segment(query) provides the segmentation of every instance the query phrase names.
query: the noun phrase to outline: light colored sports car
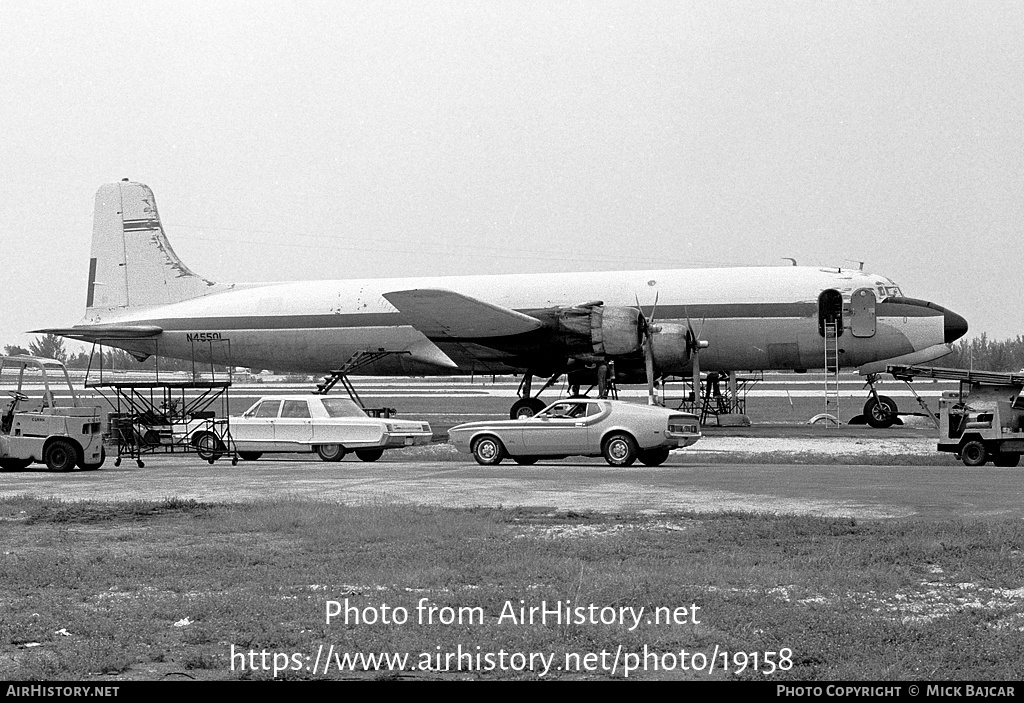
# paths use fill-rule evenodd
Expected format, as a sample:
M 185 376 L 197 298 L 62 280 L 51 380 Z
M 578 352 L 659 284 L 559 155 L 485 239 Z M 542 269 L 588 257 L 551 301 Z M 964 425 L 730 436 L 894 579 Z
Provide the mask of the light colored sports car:
M 647 466 L 663 464 L 671 450 L 691 445 L 701 438 L 699 421 L 695 415 L 662 407 L 636 404 L 623 401 L 582 398 L 571 398 L 555 402 L 534 416 L 515 420 L 482 421 L 458 425 L 449 430 L 450 441 L 461 451 L 472 453 L 477 462 L 484 465 L 497 465 L 507 456 L 522 465 L 532 464 L 541 458 L 562 458 L 573 455 L 602 456 L 612 466 L 629 466 L 638 459 Z
M 246 460 L 257 460 L 264 452 L 316 452 L 323 461 L 339 461 L 351 450 L 363 461 L 375 461 L 381 457 L 385 449 L 430 444 L 432 433 L 429 423 L 419 421 L 370 417 L 351 399 L 325 395 L 284 395 L 264 397 L 251 406 L 241 417 L 230 417 L 230 437 L 240 457 Z M 215 459 L 227 450 L 225 438 L 209 432 L 196 440 L 197 450 L 202 458 Z

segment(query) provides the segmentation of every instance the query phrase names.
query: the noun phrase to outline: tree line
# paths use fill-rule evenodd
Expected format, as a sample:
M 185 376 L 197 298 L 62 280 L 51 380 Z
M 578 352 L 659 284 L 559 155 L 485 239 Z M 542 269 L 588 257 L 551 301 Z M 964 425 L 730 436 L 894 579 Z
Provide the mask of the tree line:
M 68 369 L 86 369 L 90 367 L 90 361 L 94 370 L 99 370 L 101 363 L 104 370 L 134 371 L 143 370 L 156 370 L 158 363 L 160 371 L 193 371 L 193 361 L 152 356 L 141 362 L 129 353 L 123 350 L 99 346 L 94 354 L 84 351 L 76 353 L 68 351 L 65 347 L 63 338 L 53 334 L 38 335 L 29 345 L 28 349 L 15 345 L 5 345 L 3 349 L 5 355 L 29 355 L 54 359 L 63 362 Z M 195 371 L 204 372 L 209 370 L 209 364 L 196 362 Z M 223 367 L 218 366 L 216 370 L 221 371 Z

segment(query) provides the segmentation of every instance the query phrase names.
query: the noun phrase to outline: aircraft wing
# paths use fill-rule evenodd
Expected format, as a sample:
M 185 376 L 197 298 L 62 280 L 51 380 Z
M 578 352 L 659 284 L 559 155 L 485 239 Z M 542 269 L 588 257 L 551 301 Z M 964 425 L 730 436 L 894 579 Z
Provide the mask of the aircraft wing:
M 409 324 L 431 338 L 474 339 L 511 336 L 529 332 L 545 327 L 543 322 L 531 316 L 451 291 L 442 289 L 414 289 L 384 293 L 383 297 L 398 309 Z

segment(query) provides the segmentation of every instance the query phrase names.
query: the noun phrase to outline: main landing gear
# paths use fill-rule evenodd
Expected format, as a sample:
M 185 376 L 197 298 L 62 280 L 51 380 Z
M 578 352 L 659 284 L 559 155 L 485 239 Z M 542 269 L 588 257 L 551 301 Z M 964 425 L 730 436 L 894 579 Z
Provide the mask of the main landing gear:
M 876 428 L 887 428 L 899 422 L 896 402 L 891 398 L 877 392 L 874 385 L 877 380 L 877 374 L 870 374 L 866 376 L 866 381 L 869 387 L 869 397 L 864 406 L 863 416 L 867 424 Z
M 535 395 L 531 395 L 533 375 L 531 371 L 527 371 L 524 375 L 517 392 L 519 399 L 512 406 L 510 410 L 510 418 L 532 417 L 546 407 L 547 403 L 539 398 L 541 393 L 553 385 L 562 377 L 563 373 L 559 371 L 550 377 Z M 592 383 L 596 374 L 597 383 L 588 388 L 587 393 L 596 385 L 598 389 L 598 398 L 608 398 L 610 393 L 615 396 L 613 363 L 599 365 L 594 369 L 588 371 L 574 371 L 566 372 L 571 396 L 580 396 L 581 379 L 587 379 Z

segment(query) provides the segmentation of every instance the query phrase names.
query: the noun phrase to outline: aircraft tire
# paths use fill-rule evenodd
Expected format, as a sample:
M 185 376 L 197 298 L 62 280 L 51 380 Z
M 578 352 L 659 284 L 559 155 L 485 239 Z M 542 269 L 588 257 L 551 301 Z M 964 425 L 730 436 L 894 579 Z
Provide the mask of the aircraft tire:
M 1010 467 L 1010 468 L 1019 466 L 1021 459 L 1021 454 L 1017 453 L 998 453 L 993 458 L 993 464 L 998 467 Z
M 384 452 L 384 448 L 373 448 L 369 449 L 360 449 L 355 451 L 356 456 L 362 461 L 367 462 L 374 462 L 381 458 Z
M 329 462 L 337 462 L 344 458 L 346 451 L 345 447 L 340 444 L 325 444 L 316 446 L 316 452 L 322 461 Z
M 871 397 L 865 404 L 863 413 L 869 425 L 875 428 L 887 428 L 891 426 L 896 422 L 898 410 L 897 405 L 891 398 L 883 395 L 878 395 L 877 398 Z
M 78 453 L 75 447 L 71 442 L 62 439 L 58 439 L 49 444 L 44 453 L 44 460 L 49 471 L 65 472 L 70 471 L 78 463 Z
M 473 442 L 472 451 L 474 458 L 479 464 L 487 466 L 499 465 L 506 455 L 506 451 L 501 441 L 496 437 L 492 435 L 485 435 L 478 438 Z
M 540 399 L 535 397 L 533 398 L 522 398 L 515 402 L 510 410 L 510 419 L 518 419 L 521 417 L 532 417 L 545 408 L 546 404 Z
M 960 452 L 963 464 L 966 466 L 973 467 L 983 466 L 986 462 L 988 458 L 988 453 L 984 444 L 980 441 L 974 440 L 965 443 L 961 448 Z
M 656 466 L 660 465 L 666 461 L 671 450 L 668 447 L 645 450 L 638 451 L 638 458 L 645 466 Z
M 623 432 L 617 432 L 607 437 L 602 444 L 602 454 L 609 465 L 620 467 L 631 466 L 638 457 L 638 448 L 635 439 L 630 435 Z

